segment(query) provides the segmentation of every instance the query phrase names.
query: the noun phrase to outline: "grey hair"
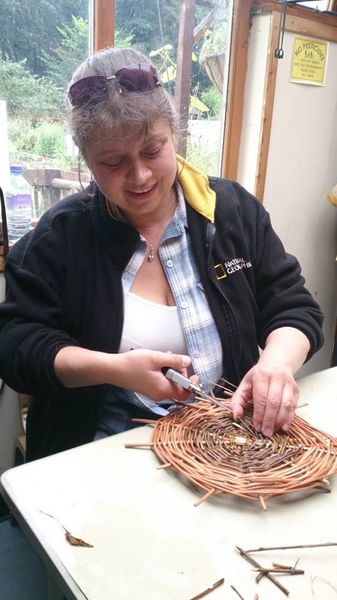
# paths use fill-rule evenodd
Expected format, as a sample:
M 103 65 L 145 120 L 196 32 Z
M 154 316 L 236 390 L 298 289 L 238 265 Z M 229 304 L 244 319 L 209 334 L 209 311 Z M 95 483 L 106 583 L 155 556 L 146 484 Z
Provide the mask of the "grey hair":
M 87 144 L 102 133 L 123 132 L 123 136 L 134 136 L 147 133 L 155 121 L 162 119 L 167 121 L 173 134 L 177 131 L 177 116 L 172 99 L 162 85 L 150 92 L 120 92 L 120 87 L 115 79 L 110 82 L 106 93 L 90 97 L 90 101 L 78 107 L 72 108 L 69 120 L 72 135 L 75 143 L 84 155 Z M 147 56 L 132 48 L 117 48 L 109 47 L 97 52 L 87 59 L 76 69 L 69 84 L 68 89 L 78 80 L 95 75 L 113 76 L 120 68 L 133 64 L 153 64 Z

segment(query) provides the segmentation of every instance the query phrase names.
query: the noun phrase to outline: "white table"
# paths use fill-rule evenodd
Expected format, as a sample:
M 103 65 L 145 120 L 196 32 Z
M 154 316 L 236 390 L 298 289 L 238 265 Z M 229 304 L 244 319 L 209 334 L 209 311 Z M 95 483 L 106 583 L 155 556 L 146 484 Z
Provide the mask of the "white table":
M 337 542 L 337 476 L 331 479 L 332 494 L 314 492 L 304 497 L 295 496 L 269 500 L 268 511 L 262 511 L 258 504 L 228 496 L 211 499 L 194 508 L 194 502 L 201 494 L 181 481 L 175 474 L 167 469 L 157 470 L 158 462 L 151 450 L 124 449 L 125 442 L 149 441 L 150 428 L 142 427 L 138 429 L 11 469 L 1 476 L 1 486 L 4 497 L 60 587 L 69 599 L 110 600 L 188 600 L 224 577 L 226 583 L 206 597 L 212 599 L 238 600 L 238 596 L 230 586 L 235 586 L 245 600 L 253 600 L 255 592 L 259 594 L 259 600 L 281 599 L 287 597 L 265 578 L 257 586 L 252 568 L 235 550 L 236 544 L 246 549 L 253 547 Z M 290 598 L 296 600 L 332 600 L 337 598 L 337 547 L 291 550 L 254 554 L 255 559 L 267 565 L 276 562 L 292 565 L 300 557 L 298 567 L 304 569 L 305 575 L 283 577 L 279 579 L 290 592 Z M 300 379 L 301 401 L 310 405 L 298 410 L 298 414 L 308 419 L 312 424 L 337 436 L 337 367 Z M 44 514 L 41 510 L 54 516 L 74 535 L 93 544 L 93 548 L 72 547 L 66 540 L 60 523 Z

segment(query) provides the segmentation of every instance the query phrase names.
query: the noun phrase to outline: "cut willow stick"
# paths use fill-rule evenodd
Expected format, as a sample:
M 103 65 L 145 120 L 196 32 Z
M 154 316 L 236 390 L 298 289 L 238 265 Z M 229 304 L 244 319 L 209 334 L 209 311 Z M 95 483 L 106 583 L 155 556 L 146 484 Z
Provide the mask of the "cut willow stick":
M 222 585 L 224 582 L 224 578 L 222 578 L 217 581 L 210 587 L 190 599 L 192 600 L 199 600 Z
M 258 574 L 255 579 L 255 582 L 258 583 L 262 580 L 261 579 L 265 576 L 265 573 L 258 573 Z
M 264 511 L 268 510 L 267 509 L 267 508 L 266 504 L 262 495 L 259 495 L 258 498 L 261 506 Z
M 140 423 L 153 426 L 156 424 L 156 420 L 155 419 L 137 418 L 131 418 L 132 422 L 136 423 Z
M 237 550 L 244 559 L 248 562 L 254 566 L 259 568 L 263 568 L 261 564 L 260 564 L 254 559 L 250 556 L 241 548 L 237 546 L 236 545 Z M 282 584 L 277 581 L 277 579 L 267 572 L 266 574 L 262 574 L 281 590 L 284 594 L 288 596 L 289 592 Z
M 260 547 L 252 549 L 245 550 L 246 554 L 257 552 L 266 551 L 279 550 L 298 549 L 325 547 L 333 546 L 337 546 L 337 542 L 328 542 L 326 543 L 312 544 L 292 545 L 284 546 L 264 547 Z
M 296 569 L 297 565 L 299 561 L 299 557 L 298 557 L 294 564 L 292 568 L 292 571 L 293 573 Z
M 237 386 L 229 381 L 223 377 L 222 376 L 220 381 L 221 381 L 232 388 L 234 391 L 232 392 L 233 394 L 236 389 L 237 389 Z M 215 385 L 219 385 L 220 384 L 217 384 Z M 218 386 L 220 387 L 222 386 Z
M 224 386 L 219 383 L 220 382 L 216 383 L 209 380 L 206 380 L 208 384 L 209 384 L 214 388 L 219 388 L 223 390 L 224 390 L 227 395 L 227 398 L 233 396 L 234 393 L 237 388 L 238 387 L 223 378 L 222 377 L 220 381 L 227 385 Z M 230 386 L 233 388 L 228 387 L 226 386 Z
M 253 569 L 258 572 L 258 574 L 255 580 L 258 584 L 266 573 L 270 573 L 290 575 L 304 574 L 304 570 L 295 569 L 299 561 L 299 557 L 293 566 L 289 566 L 276 563 L 271 563 L 273 564 L 272 568 L 259 568 Z
M 264 575 L 268 573 L 283 574 L 295 575 L 296 574 L 304 574 L 304 570 L 300 569 L 293 569 L 292 567 L 288 568 L 279 568 L 275 567 L 265 568 L 262 567 L 260 568 L 253 569 L 256 571 Z
M 298 563 L 299 559 L 297 559 L 294 565 L 294 566 L 280 564 L 280 563 L 273 562 L 272 564 L 274 568 L 284 569 L 286 570 L 290 570 L 296 567 Z
M 233 590 L 238 596 L 241 600 L 244 600 L 243 596 L 240 593 L 232 584 L 231 586 L 230 586 Z
M 123 445 L 125 446 L 123 447 L 130 449 L 140 449 L 142 448 L 149 449 L 153 448 L 153 443 L 127 443 Z
M 60 525 L 64 532 L 66 540 L 73 546 L 78 546 L 91 548 L 95 547 L 93 545 L 87 542 L 80 538 L 78 538 L 74 536 L 70 533 L 59 519 L 53 515 L 50 514 L 39 508 L 39 512 L 53 519 Z
M 216 490 L 212 488 L 201 498 L 194 503 L 194 506 L 197 507 L 206 500 L 207 500 L 207 498 L 214 494 Z

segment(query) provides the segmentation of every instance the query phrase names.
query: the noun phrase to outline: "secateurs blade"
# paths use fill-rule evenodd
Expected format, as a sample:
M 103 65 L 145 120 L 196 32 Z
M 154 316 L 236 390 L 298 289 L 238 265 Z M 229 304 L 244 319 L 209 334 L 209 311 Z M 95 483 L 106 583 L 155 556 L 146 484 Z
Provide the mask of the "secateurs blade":
M 191 380 L 184 376 L 180 373 L 172 368 L 168 367 L 163 367 L 162 371 L 166 378 L 194 394 L 196 396 L 200 397 L 205 400 L 211 403 L 227 410 L 230 410 L 228 406 L 222 402 L 218 400 L 209 394 L 205 392 L 201 384 L 194 384 Z M 177 403 L 180 404 L 180 402 Z

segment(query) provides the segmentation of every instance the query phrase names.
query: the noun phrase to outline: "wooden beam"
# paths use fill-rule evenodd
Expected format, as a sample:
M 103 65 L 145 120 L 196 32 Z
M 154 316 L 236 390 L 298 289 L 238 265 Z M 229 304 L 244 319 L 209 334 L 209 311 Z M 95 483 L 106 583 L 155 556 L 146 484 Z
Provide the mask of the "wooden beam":
M 196 26 L 193 33 L 193 39 L 195 44 L 204 34 L 207 29 L 211 26 L 213 21 L 216 19 L 216 15 L 215 11 L 211 11 L 205 18 Z
M 177 54 L 177 72 L 176 83 L 175 104 L 179 119 L 179 128 L 181 133 L 178 143 L 178 151 L 182 156 L 186 155 L 187 136 L 190 95 L 190 88 L 192 68 L 192 52 L 194 36 L 195 6 L 195 0 L 182 0 L 181 7 Z
M 322 39 L 326 41 L 337 42 L 337 21 L 336 16 L 332 22 L 322 22 L 318 12 L 316 19 L 308 18 L 304 13 L 300 16 L 289 14 L 287 16 L 285 26 L 285 30 L 291 32 L 304 36 L 312 37 L 318 39 Z
M 273 12 L 270 27 L 269 33 L 268 52 L 266 66 L 266 75 L 265 77 L 263 109 L 261 117 L 260 139 L 258 155 L 258 159 L 255 183 L 255 194 L 257 198 L 263 201 L 269 149 L 272 121 L 278 63 L 278 59 L 274 55 L 278 40 L 280 21 L 280 14 Z
M 227 97 L 225 113 L 225 124 L 222 169 L 222 176 L 232 179 L 236 179 L 237 175 L 239 156 L 239 152 L 244 106 L 244 96 L 248 54 L 248 45 L 250 25 L 250 13 L 252 0 L 235 0 L 234 7 L 230 53 Z
M 300 4 L 296 5 L 287 5 L 287 22 L 286 29 L 290 23 L 288 17 L 297 17 L 306 21 L 308 25 L 311 22 L 321 26 L 327 26 L 332 30 L 337 28 L 337 22 L 336 15 L 328 12 L 321 12 Z M 281 4 L 279 0 L 253 0 L 252 11 L 253 14 L 266 14 L 274 11 L 281 12 Z M 337 0 L 333 0 L 337 3 Z
M 115 0 L 93 0 L 93 52 L 109 46 L 114 46 L 115 15 Z

